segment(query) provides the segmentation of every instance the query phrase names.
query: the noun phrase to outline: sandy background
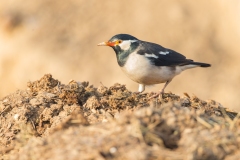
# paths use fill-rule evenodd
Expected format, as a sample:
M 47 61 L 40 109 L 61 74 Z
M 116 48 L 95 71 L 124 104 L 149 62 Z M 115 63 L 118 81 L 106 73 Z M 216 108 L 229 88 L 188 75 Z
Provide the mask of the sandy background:
M 185 92 L 191 95 L 193 94 L 203 99 L 213 99 L 221 103 L 226 107 L 240 111 L 240 102 L 238 98 L 240 94 L 240 76 L 239 67 L 240 49 L 239 45 L 240 39 L 240 2 L 236 0 L 226 1 L 213 0 L 211 1 L 204 0 L 196 2 L 189 0 L 184 0 L 180 1 L 176 0 L 170 1 L 164 0 L 140 1 L 134 0 L 130 1 L 124 0 L 121 1 L 73 0 L 66 1 L 62 0 L 47 0 L 43 1 L 37 0 L 33 1 L 29 0 L 24 1 L 11 0 L 5 1 L 1 0 L 0 5 L 0 77 L 1 81 L 0 86 L 0 97 L 3 97 L 17 89 L 23 89 L 28 81 L 33 81 L 42 77 L 45 73 L 50 73 L 56 78 L 65 83 L 72 79 L 79 81 L 88 81 L 98 87 L 101 81 L 106 86 L 112 85 L 117 82 L 124 84 L 133 91 L 137 90 L 138 85 L 126 77 L 121 71 L 116 62 L 115 54 L 111 48 L 95 46 L 100 42 L 105 41 L 114 35 L 120 33 L 127 33 L 135 36 L 140 39 L 157 43 L 169 48 L 173 49 L 196 61 L 205 62 L 212 64 L 212 68 L 202 69 L 203 68 L 189 70 L 176 77 L 170 84 L 166 90 L 181 95 Z M 147 92 L 161 89 L 163 85 L 157 85 L 147 89 Z

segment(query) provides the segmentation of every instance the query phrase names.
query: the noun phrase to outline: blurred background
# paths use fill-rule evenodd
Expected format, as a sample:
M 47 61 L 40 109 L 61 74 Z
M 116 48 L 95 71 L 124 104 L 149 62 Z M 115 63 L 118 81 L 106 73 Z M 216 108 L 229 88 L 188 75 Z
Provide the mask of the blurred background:
M 123 0 L 119 1 L 107 0 L 103 1 L 95 0 L 33 0 L 27 0 L 23 1 L 15 0 L 0 1 L 0 81 L 0 97 L 3 97 L 12 92 L 18 89 L 25 89 L 27 81 L 34 81 L 40 79 L 44 74 L 51 73 L 53 77 L 59 80 L 63 83 L 67 83 L 71 80 L 82 81 L 88 81 L 97 88 L 101 82 L 108 87 L 116 83 L 126 84 L 127 88 L 133 91 L 137 91 L 138 85 L 126 77 L 118 66 L 116 60 L 115 53 L 111 48 L 105 47 L 96 47 L 98 43 L 110 39 L 113 35 L 121 33 L 128 33 L 142 40 L 154 42 L 177 51 L 183 54 L 188 58 L 197 61 L 213 64 L 211 68 L 198 68 L 185 71 L 174 79 L 166 89 L 166 92 L 170 92 L 181 95 L 186 92 L 190 95 L 195 95 L 204 100 L 213 99 L 219 102 L 225 107 L 240 111 L 240 45 L 240 0 L 234 0 L 227 1 L 221 0 L 203 0 L 199 1 L 185 0 L 141 0 Z M 160 90 L 163 86 L 163 84 L 147 87 L 147 92 Z

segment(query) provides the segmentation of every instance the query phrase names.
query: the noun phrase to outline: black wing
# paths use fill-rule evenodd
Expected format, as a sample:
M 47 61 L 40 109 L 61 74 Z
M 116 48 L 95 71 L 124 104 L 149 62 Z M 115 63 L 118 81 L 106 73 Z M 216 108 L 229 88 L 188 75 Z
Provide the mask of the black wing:
M 147 42 L 141 41 L 139 49 L 140 49 L 137 53 L 141 55 L 145 55 L 154 65 L 159 66 L 170 66 L 181 65 L 185 65 L 189 64 L 194 61 L 189 59 L 185 59 L 187 58 L 183 55 L 173 50 L 165 48 L 159 45 L 154 43 Z

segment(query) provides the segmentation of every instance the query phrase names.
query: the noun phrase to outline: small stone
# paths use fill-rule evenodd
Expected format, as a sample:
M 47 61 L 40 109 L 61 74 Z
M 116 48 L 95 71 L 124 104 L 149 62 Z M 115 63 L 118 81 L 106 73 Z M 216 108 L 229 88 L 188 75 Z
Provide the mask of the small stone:
M 19 120 L 19 114 L 16 114 L 13 116 L 14 120 Z
M 10 99 L 5 99 L 4 98 L 3 103 L 7 103 L 9 100 Z
M 109 152 L 113 154 L 117 152 L 117 148 L 115 147 L 111 147 L 109 150 Z
M 30 100 L 30 104 L 33 106 L 39 105 L 43 103 L 37 98 L 34 98 Z

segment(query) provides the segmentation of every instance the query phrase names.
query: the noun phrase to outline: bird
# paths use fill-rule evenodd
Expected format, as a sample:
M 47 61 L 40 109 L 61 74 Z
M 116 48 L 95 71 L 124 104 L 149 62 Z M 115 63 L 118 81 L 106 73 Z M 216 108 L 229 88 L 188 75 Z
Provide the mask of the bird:
M 138 91 L 137 93 L 141 93 L 145 90 L 145 86 L 158 84 L 165 83 L 164 87 L 155 95 L 152 97 L 156 97 L 164 94 L 165 89 L 175 76 L 179 75 L 182 71 L 193 68 L 200 67 L 210 67 L 211 65 L 207 63 L 197 62 L 187 58 L 183 55 L 171 49 L 166 48 L 158 44 L 141 40 L 131 35 L 127 34 L 119 34 L 112 36 L 109 41 L 99 43 L 98 46 L 107 46 L 111 47 L 115 51 L 117 59 L 118 64 L 124 73 L 132 80 L 139 84 Z

